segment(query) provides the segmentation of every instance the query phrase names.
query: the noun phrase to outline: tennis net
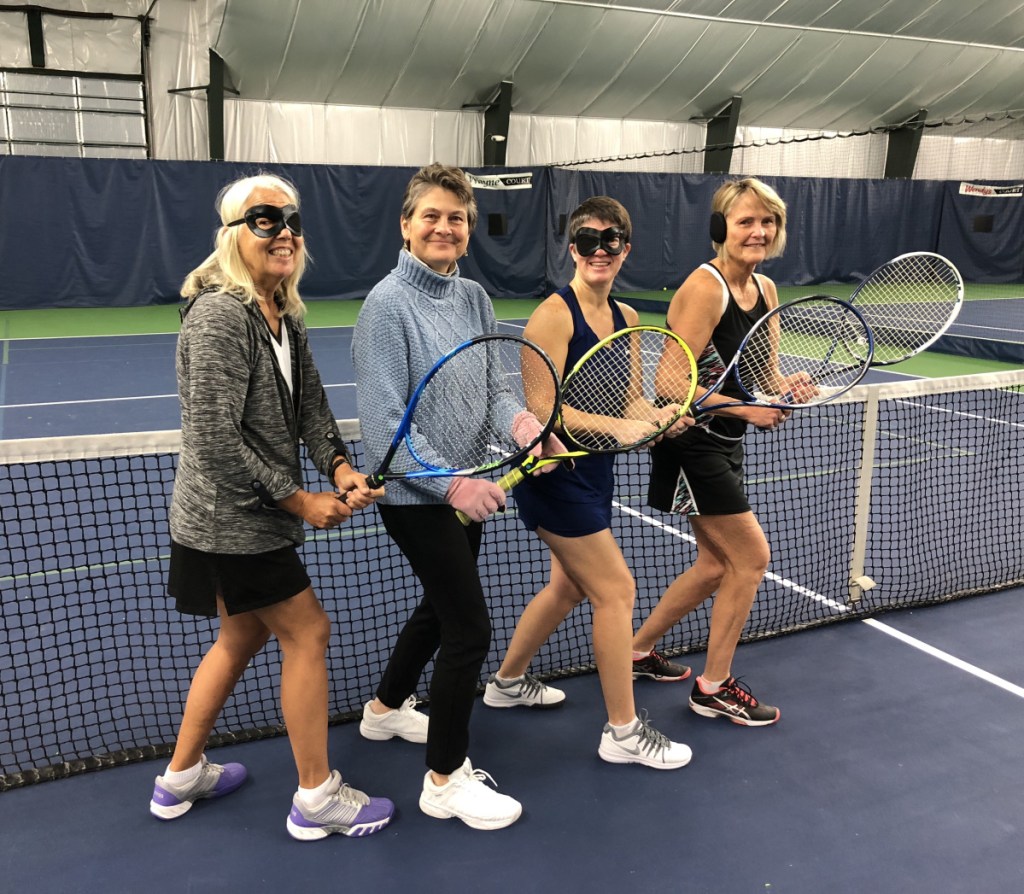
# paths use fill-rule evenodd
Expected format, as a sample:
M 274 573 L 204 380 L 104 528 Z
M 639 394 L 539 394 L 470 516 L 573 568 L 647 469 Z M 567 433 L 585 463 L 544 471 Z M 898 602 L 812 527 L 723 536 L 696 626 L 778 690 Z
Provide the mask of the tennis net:
M 178 616 L 164 593 L 169 541 L 167 514 L 179 440 L 178 431 L 0 442 L 0 600 L 0 790 L 169 753 L 192 672 L 215 633 L 215 622 Z M 932 603 L 1023 584 L 1024 376 L 1023 371 L 860 387 L 840 402 L 798 413 L 776 432 L 751 432 L 747 439 L 747 491 L 772 545 L 773 559 L 743 636 L 747 641 L 907 606 Z M 353 719 L 372 695 L 399 629 L 419 599 L 418 585 L 384 531 L 374 509 L 333 532 L 311 532 L 302 552 L 316 589 L 335 624 L 329 648 L 332 720 Z M 663 589 L 695 556 L 686 521 L 646 507 L 646 453 L 619 458 L 614 531 L 637 578 L 637 620 L 647 615 Z M 545 551 L 509 512 L 488 522 L 480 565 L 490 600 L 495 634 L 484 674 L 495 671 L 523 606 L 546 579 Z M 283 733 L 275 692 L 280 656 L 272 643 L 248 668 L 220 720 L 211 745 Z M 533 671 L 554 677 L 592 670 L 588 607 L 585 603 L 560 628 L 534 660 Z M 704 649 L 710 618 L 705 604 L 670 632 L 661 646 L 671 655 Z M 358 425 L 352 420 L 343 426 L 359 462 Z

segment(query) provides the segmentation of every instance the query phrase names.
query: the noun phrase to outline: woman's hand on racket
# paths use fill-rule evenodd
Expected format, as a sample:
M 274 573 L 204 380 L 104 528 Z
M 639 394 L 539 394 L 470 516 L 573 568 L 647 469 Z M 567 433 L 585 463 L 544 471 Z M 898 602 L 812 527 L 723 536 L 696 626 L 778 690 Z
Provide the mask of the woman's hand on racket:
M 678 414 L 678 418 L 654 441 L 656 442 L 666 438 L 675 438 L 695 423 L 694 417 L 685 412 L 683 407 L 678 404 L 667 404 L 661 411 L 654 423 L 659 428 L 663 426 L 665 421 Z
M 536 416 L 527 409 L 517 414 L 513 421 L 511 430 L 514 438 L 520 446 L 524 446 L 535 440 L 543 432 L 543 426 Z M 538 442 L 529 452 L 529 456 L 534 456 L 540 459 L 567 453 L 567 449 L 558 437 L 552 432 L 542 442 Z M 547 473 L 555 470 L 557 464 L 542 464 L 530 473 L 534 475 Z
M 335 469 L 334 482 L 341 498 L 352 510 L 359 510 L 364 509 L 371 505 L 375 500 L 384 495 L 384 488 L 371 489 L 368 484 L 366 475 L 358 472 L 347 463 L 342 463 Z
M 277 502 L 278 506 L 288 512 L 301 518 L 312 527 L 323 530 L 336 527 L 352 516 L 352 509 L 339 494 L 331 491 L 317 492 L 310 492 L 300 489 L 291 495 Z
M 465 477 L 457 477 L 452 480 L 445 497 L 447 503 L 473 521 L 482 522 L 495 512 L 505 509 L 506 495 L 503 489 L 489 480 Z
M 783 393 L 795 403 L 809 403 L 820 394 L 820 390 L 807 371 L 800 371 L 783 377 Z
M 765 407 L 754 405 L 750 405 L 740 408 L 734 408 L 735 414 L 760 430 L 774 430 L 791 416 L 791 411 L 781 409 L 773 407 Z

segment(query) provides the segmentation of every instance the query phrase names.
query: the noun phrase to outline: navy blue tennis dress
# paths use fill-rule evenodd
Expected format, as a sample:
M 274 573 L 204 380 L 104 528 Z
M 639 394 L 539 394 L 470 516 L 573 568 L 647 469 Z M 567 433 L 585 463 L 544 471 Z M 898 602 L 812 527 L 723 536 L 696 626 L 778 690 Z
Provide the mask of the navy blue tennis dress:
M 539 527 L 561 536 L 578 538 L 610 528 L 615 456 L 610 454 L 598 454 L 577 458 L 573 469 L 562 463 L 553 472 L 529 477 L 514 489 L 514 495 L 520 518 L 527 529 L 533 531 Z M 599 339 L 587 322 L 572 287 L 567 285 L 555 293 L 562 297 L 570 310 L 573 322 L 573 333 L 569 343 L 562 378 L 589 349 L 598 343 Z M 609 298 L 615 331 L 626 328 L 627 324 L 617 303 Z
M 744 513 L 750 510 L 743 486 L 743 436 L 748 424 L 737 417 L 706 414 L 699 417 L 697 423 L 675 438 L 667 438 L 651 447 L 651 471 L 648 495 L 648 505 L 663 511 L 689 515 L 720 515 Z M 759 298 L 749 312 L 738 305 L 721 273 L 712 264 L 702 264 L 702 268 L 714 274 L 722 283 L 723 313 L 698 361 L 698 383 L 706 389 L 716 382 L 752 327 L 769 309 L 758 274 L 753 275 Z M 742 399 L 742 391 L 731 381 L 721 389 L 721 396 Z

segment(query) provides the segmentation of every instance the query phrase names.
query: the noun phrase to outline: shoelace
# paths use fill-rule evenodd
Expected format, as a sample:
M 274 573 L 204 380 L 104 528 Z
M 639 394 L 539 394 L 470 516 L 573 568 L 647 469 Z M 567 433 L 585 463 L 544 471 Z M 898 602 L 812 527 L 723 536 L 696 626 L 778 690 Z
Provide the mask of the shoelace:
M 531 697 L 542 691 L 545 688 L 543 683 L 533 675 L 527 672 L 525 673 L 521 684 L 522 690 L 521 694 L 527 696 Z
M 648 753 L 665 750 L 669 747 L 670 742 L 667 736 L 649 725 L 648 714 L 645 708 L 638 715 L 640 727 L 637 732 L 640 746 Z
M 460 782 L 476 782 L 483 783 L 488 780 L 496 790 L 497 784 L 493 777 L 485 770 L 478 768 L 472 768 L 471 772 L 466 774 Z
M 740 679 L 734 678 L 730 678 L 721 688 L 725 690 L 740 702 L 750 707 L 757 707 L 759 703 L 750 690 Z
M 403 703 L 398 710 L 401 711 L 409 711 L 414 710 L 419 701 L 417 697 L 411 694 Z
M 365 806 L 370 803 L 370 799 L 364 792 L 352 788 L 348 783 L 342 782 L 340 788 L 334 795 L 339 801 L 343 801 L 361 806 Z

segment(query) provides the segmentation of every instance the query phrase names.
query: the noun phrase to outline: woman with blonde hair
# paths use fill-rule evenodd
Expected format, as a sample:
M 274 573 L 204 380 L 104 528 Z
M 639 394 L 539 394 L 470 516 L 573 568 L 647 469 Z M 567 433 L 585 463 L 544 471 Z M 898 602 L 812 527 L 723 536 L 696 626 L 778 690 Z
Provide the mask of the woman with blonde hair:
M 788 412 L 766 407 L 738 406 L 704 414 L 694 426 L 679 437 L 654 445 L 648 500 L 653 508 L 688 516 L 697 544 L 697 559 L 667 589 L 633 639 L 634 658 L 649 653 L 664 634 L 683 617 L 714 594 L 704 673 L 696 678 L 689 701 L 690 709 L 707 718 L 723 716 L 740 725 L 755 726 L 773 725 L 780 717 L 778 708 L 759 702 L 744 683 L 733 676 L 732 663 L 736 648 L 770 558 L 769 544 L 745 496 L 743 485 L 743 436 L 748 423 L 762 429 L 774 429 L 788 418 Z M 724 183 L 713 196 L 710 231 L 717 256 L 691 273 L 673 297 L 668 311 L 667 324 L 686 341 L 698 358 L 698 397 L 719 378 L 753 324 L 779 303 L 775 283 L 755 270 L 757 265 L 782 253 L 786 240 L 786 205 L 773 189 L 753 177 Z M 728 385 L 706 402 L 705 409 L 743 396 Z
M 239 763 L 214 764 L 203 754 L 206 743 L 225 702 L 250 661 L 274 635 L 282 649 L 280 703 L 298 774 L 298 787 L 285 825 L 298 840 L 317 840 L 333 833 L 359 837 L 382 829 L 392 819 L 393 803 L 350 788 L 328 764 L 328 676 L 325 655 L 331 627 L 296 550 L 304 539 L 303 522 L 321 530 L 335 527 L 378 496 L 354 469 L 331 412 L 302 324 L 304 308 L 297 286 L 307 258 L 296 190 L 286 180 L 267 174 L 237 180 L 221 191 L 217 204 L 221 219 L 214 252 L 186 278 L 176 366 L 182 420 L 181 447 L 170 512 L 171 552 L 168 589 L 182 613 L 219 618 L 219 631 L 193 677 L 172 758 L 165 772 L 156 779 L 150 810 L 159 819 L 170 820 L 185 814 L 197 800 L 229 795 L 246 780 L 246 769 Z M 298 442 L 332 487 L 322 492 L 305 491 Z

